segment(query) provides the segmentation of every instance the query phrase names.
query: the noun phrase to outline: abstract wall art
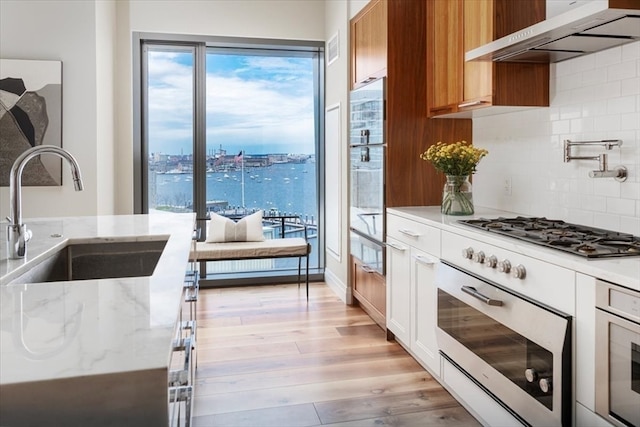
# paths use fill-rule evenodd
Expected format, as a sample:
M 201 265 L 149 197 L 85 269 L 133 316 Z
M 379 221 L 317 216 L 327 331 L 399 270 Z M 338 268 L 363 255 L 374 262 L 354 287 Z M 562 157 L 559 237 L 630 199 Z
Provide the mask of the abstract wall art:
M 10 170 L 16 158 L 23 152 L 32 147 L 40 145 L 49 145 L 62 146 L 62 63 L 58 61 L 0 59 L 0 186 L 9 186 Z M 31 160 L 25 167 L 22 176 L 22 185 L 31 186 L 62 186 L 62 162 L 58 156 L 41 156 Z

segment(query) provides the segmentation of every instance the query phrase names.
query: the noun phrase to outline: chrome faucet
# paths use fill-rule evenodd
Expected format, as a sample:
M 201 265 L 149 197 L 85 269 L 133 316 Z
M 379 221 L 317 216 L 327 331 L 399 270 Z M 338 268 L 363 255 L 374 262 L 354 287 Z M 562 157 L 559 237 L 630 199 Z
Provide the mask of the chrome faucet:
M 10 171 L 10 195 L 11 217 L 6 217 L 9 222 L 7 233 L 8 257 L 11 259 L 20 259 L 25 257 L 26 253 L 26 245 L 31 237 L 31 233 L 22 222 L 21 205 L 21 189 L 22 173 L 25 166 L 32 158 L 46 153 L 55 154 L 64 159 L 69 163 L 76 191 L 83 191 L 83 185 L 79 165 L 73 156 L 65 150 L 59 147 L 50 145 L 41 145 L 29 149 L 25 151 L 17 157 Z

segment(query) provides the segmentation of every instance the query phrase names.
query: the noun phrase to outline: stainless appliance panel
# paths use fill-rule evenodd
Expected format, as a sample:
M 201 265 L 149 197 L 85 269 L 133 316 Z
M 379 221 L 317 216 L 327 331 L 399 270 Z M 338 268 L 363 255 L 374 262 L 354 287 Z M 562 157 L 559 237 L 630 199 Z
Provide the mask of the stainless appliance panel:
M 380 78 L 356 89 L 350 92 L 350 145 L 369 145 L 382 144 L 386 142 L 385 133 L 385 92 L 386 78 Z
M 384 187 L 385 145 L 369 145 L 367 146 L 355 146 L 351 148 L 350 158 L 351 164 L 350 225 L 351 229 L 379 242 L 383 242 L 385 234 L 385 217 L 384 212 L 385 208 Z
M 384 275 L 385 273 L 385 252 L 383 244 L 380 242 L 373 241 L 357 233 L 352 231 L 350 235 L 351 254 L 362 262 L 368 267 Z
M 443 262 L 435 277 L 438 290 L 438 317 L 437 338 L 442 352 L 506 406 L 531 425 L 571 425 L 571 317 L 562 313 L 553 311 Z
M 596 412 L 610 422 L 618 426 L 640 426 L 640 292 L 602 281 L 597 281 L 596 290 L 596 390 Z

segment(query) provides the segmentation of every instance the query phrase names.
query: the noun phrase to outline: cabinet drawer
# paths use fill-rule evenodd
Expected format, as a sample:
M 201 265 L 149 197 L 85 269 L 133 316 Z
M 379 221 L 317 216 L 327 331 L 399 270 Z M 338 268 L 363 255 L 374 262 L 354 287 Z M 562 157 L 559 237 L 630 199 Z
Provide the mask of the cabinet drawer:
M 411 246 L 437 257 L 440 257 L 440 229 L 411 220 L 394 215 L 388 213 L 387 218 L 387 234 L 397 240 Z

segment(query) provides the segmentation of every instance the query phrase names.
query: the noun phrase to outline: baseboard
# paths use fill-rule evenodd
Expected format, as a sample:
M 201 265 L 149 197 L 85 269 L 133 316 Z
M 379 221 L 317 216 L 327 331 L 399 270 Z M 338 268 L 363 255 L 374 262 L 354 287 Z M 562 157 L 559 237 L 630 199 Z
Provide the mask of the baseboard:
M 351 295 L 350 288 L 336 276 L 333 272 L 326 268 L 324 272 L 325 278 L 324 276 L 325 282 L 341 300 L 347 304 L 350 304 L 352 296 Z

